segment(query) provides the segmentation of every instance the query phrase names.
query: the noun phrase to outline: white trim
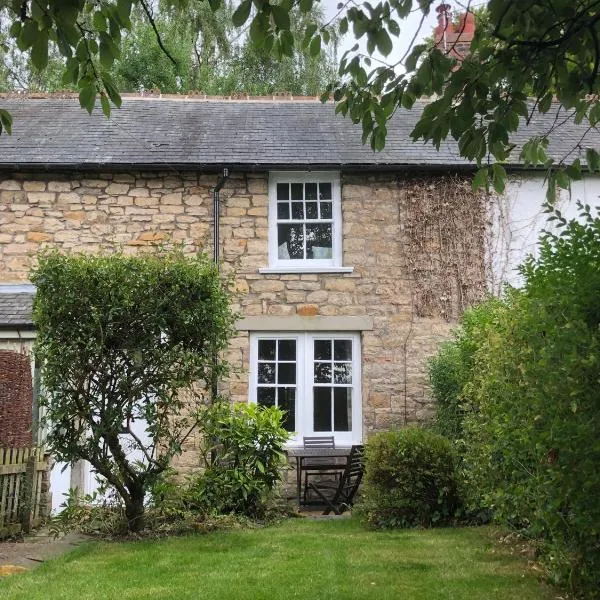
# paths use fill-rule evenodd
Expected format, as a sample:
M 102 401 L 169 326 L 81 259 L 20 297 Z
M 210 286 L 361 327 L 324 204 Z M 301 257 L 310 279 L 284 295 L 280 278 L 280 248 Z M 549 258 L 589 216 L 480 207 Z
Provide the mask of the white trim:
M 289 274 L 302 273 L 306 274 L 317 273 L 351 273 L 354 271 L 354 267 L 310 267 L 279 267 L 275 268 L 265 267 L 258 269 L 259 273 L 264 274 Z
M 16 339 L 29 340 L 36 340 L 36 331 L 29 329 L 12 329 L 0 330 L 0 340 L 12 340 Z
M 268 331 L 277 332 L 286 331 L 291 332 L 328 331 L 344 332 L 348 331 L 353 332 L 369 330 L 373 330 L 373 318 L 369 316 L 317 316 L 305 317 L 297 315 L 291 316 L 252 316 L 243 318 L 237 321 L 235 325 L 238 331 Z
M 331 272 L 330 269 L 342 269 L 342 222 L 340 174 L 336 171 L 301 172 L 296 171 L 271 171 L 269 175 L 269 209 L 268 213 L 269 241 L 269 269 L 279 272 Z M 280 259 L 278 255 L 277 208 L 277 183 L 283 183 L 332 183 L 332 259 Z M 260 272 L 268 272 L 261 269 Z
M 309 435 L 322 435 L 327 432 L 314 432 L 313 426 L 312 374 L 314 339 L 344 339 L 352 341 L 352 430 L 348 432 L 333 432 L 336 444 L 342 447 L 362 443 L 361 348 L 360 334 L 355 332 L 329 331 L 313 332 L 268 332 L 258 333 L 250 332 L 250 349 L 249 358 L 250 362 L 249 379 L 249 402 L 257 403 L 258 340 L 262 339 L 296 339 L 296 362 L 297 366 L 295 415 L 296 431 L 288 443 L 288 447 L 295 447 L 302 444 L 302 436 Z

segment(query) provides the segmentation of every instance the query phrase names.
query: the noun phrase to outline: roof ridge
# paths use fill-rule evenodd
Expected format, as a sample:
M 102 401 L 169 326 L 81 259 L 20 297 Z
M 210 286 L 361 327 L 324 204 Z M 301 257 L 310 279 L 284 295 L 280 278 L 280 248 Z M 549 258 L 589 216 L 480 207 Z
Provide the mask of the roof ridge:
M 295 95 L 285 92 L 261 96 L 255 96 L 243 93 L 224 95 L 209 95 L 199 91 L 195 91 L 185 94 L 163 93 L 159 90 L 150 90 L 140 93 L 121 93 L 121 97 L 125 99 L 142 100 L 148 99 L 157 100 L 206 101 L 251 102 L 321 102 L 320 96 L 311 96 Z M 62 90 L 53 92 L 15 91 L 0 93 L 0 99 L 18 99 L 27 100 L 50 99 L 78 99 L 78 93 L 68 90 Z

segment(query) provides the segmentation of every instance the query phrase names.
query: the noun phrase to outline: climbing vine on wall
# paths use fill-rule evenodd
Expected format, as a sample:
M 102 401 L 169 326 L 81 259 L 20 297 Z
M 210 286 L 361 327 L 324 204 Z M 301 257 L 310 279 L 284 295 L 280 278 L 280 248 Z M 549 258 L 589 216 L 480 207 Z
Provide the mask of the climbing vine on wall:
M 403 193 L 403 201 L 400 207 L 404 233 L 404 252 L 407 270 L 414 282 L 413 303 L 414 316 L 454 320 L 468 307 L 486 295 L 486 220 L 488 201 L 486 195 L 480 192 L 473 192 L 469 176 L 420 174 L 412 176 L 403 175 L 397 179 L 397 186 Z

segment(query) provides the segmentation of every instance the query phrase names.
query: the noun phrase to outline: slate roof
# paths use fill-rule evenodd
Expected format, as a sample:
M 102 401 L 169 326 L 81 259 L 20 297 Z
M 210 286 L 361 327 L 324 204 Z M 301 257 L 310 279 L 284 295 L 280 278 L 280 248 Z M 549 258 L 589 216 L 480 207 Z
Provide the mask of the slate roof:
M 6 329 L 11 328 L 33 328 L 32 313 L 33 293 L 0 293 L 0 328 Z
M 110 119 L 106 119 L 98 108 L 90 115 L 79 107 L 78 99 L 49 97 L 42 99 L 2 99 L 0 106 L 9 110 L 14 118 L 13 135 L 0 135 L 0 169 L 51 168 L 169 168 L 215 170 L 227 166 L 233 169 L 262 170 L 273 168 L 290 168 L 383 169 L 436 167 L 470 168 L 469 163 L 460 157 L 456 142 L 444 143 L 438 153 L 430 144 L 412 143 L 409 136 L 425 103 L 418 103 L 411 111 L 399 110 L 390 123 L 386 148 L 377 154 L 361 142 L 361 126 L 335 113 L 333 103 L 323 104 L 316 100 L 291 101 L 287 100 L 206 100 L 178 98 L 124 98 L 122 108 L 114 110 Z M 554 158 L 559 159 L 578 144 L 585 128 L 569 122 L 561 126 L 552 137 L 550 150 Z M 551 128 L 556 115 L 551 111 L 514 136 L 518 145 L 533 135 L 544 133 Z M 600 148 L 600 134 L 594 130 L 587 135 L 585 144 Z

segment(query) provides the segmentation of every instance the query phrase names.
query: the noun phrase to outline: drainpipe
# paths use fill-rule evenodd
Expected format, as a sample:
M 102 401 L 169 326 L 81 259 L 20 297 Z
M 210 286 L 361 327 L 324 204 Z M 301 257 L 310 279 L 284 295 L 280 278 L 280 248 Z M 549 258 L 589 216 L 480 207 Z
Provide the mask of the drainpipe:
M 216 186 L 213 189 L 213 203 L 214 225 L 214 262 L 219 270 L 219 244 L 220 240 L 219 227 L 220 191 L 228 179 L 229 177 L 229 169 L 224 167 L 222 175 L 218 178 Z
M 219 177 L 215 186 L 213 189 L 213 203 L 214 235 L 213 239 L 214 251 L 213 257 L 216 268 L 219 270 L 219 262 L 220 256 L 219 249 L 220 239 L 219 224 L 220 202 L 220 191 L 228 179 L 230 173 L 228 168 L 224 168 L 222 173 Z M 218 395 L 218 382 L 216 376 L 213 375 L 211 385 L 211 394 L 213 402 L 215 401 Z M 214 367 L 216 367 L 218 360 L 218 356 L 215 356 L 213 360 Z

